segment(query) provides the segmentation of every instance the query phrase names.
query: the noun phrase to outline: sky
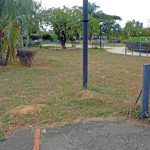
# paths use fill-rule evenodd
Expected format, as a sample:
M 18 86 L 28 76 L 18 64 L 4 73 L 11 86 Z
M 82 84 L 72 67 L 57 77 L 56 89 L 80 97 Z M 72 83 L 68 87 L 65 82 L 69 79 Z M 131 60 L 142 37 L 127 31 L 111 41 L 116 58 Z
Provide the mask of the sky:
M 92 3 L 94 2 L 98 5 L 100 6 L 100 10 L 101 10 L 105 13 L 111 15 L 117 15 L 121 17 L 122 19 L 123 20 L 119 22 L 122 27 L 124 26 L 126 22 L 134 19 L 137 21 L 143 22 L 145 28 L 146 27 L 150 27 L 150 0 L 90 0 L 88 1 Z M 35 0 L 37 1 L 41 1 L 43 6 L 44 7 L 48 8 L 53 7 L 60 7 L 64 6 L 64 5 L 69 7 L 77 5 L 80 6 L 82 6 L 83 0 Z

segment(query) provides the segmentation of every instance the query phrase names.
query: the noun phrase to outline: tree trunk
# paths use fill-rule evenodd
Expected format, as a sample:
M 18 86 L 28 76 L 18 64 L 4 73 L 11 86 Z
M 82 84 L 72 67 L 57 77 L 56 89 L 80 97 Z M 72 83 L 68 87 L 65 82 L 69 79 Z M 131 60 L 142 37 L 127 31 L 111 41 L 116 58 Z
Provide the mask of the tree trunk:
M 4 65 L 5 67 L 7 65 L 10 57 L 10 50 L 8 48 L 8 51 L 7 51 L 5 60 Z
M 26 41 L 26 47 L 30 47 L 31 46 L 30 43 L 30 36 L 31 35 L 27 34 Z
M 61 45 L 63 49 L 66 49 L 66 44 L 65 46 L 66 42 L 66 35 L 64 35 L 60 38 L 61 42 Z
M 90 43 L 92 40 L 92 34 L 90 32 L 89 39 Z
M 110 40 L 110 36 L 108 34 L 107 36 L 107 40 L 109 41 Z
M 3 64 L 3 60 L 2 53 L 1 45 L 0 48 L 0 66 L 4 65 Z
M 21 47 L 24 48 L 23 35 L 21 35 Z
M 2 61 L 2 41 L 0 36 L 0 61 Z

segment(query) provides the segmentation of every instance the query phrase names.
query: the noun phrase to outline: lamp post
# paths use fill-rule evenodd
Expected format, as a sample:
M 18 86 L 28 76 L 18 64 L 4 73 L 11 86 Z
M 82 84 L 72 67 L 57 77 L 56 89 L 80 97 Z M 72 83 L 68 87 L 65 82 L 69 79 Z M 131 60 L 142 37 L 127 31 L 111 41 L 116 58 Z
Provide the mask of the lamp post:
M 103 22 L 101 22 L 99 23 L 100 29 L 100 48 L 102 48 L 102 28 Z
M 83 87 L 86 88 L 87 88 L 88 80 L 88 0 L 83 0 Z

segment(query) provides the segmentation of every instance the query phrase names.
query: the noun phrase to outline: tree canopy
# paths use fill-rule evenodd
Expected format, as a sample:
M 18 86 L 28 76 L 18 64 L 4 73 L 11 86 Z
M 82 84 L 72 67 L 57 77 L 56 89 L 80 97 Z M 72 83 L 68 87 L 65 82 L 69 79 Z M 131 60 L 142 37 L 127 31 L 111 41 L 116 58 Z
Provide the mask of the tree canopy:
M 143 27 L 143 23 L 142 23 L 138 21 L 132 20 L 133 21 L 128 21 L 125 26 L 124 28 L 124 32 L 125 36 L 130 37 L 136 37 L 141 35 L 141 30 Z
M 43 19 L 44 17 L 43 23 L 50 27 L 51 30 L 53 30 L 57 37 L 61 42 L 62 47 L 65 48 L 66 48 L 65 44 L 68 38 L 71 41 L 78 38 L 80 34 L 81 36 L 82 34 L 82 22 L 81 24 L 82 16 L 82 7 L 80 7 L 74 6 L 76 7 L 69 8 L 65 7 L 61 8 L 52 8 L 43 11 Z M 98 6 L 94 3 L 89 3 L 89 31 L 88 29 L 89 34 L 89 38 L 91 41 L 92 36 L 96 34 L 98 36 L 99 34 L 100 26 L 99 24 L 101 20 L 103 23 L 103 31 L 105 31 L 105 34 L 109 35 L 114 28 L 116 27 L 118 28 L 117 32 L 119 32 L 121 28 L 116 22 L 117 20 L 121 20 L 122 19 L 118 16 L 114 16 L 108 15 L 104 13 L 100 10 L 100 6 Z
M 71 39 L 78 35 L 80 33 L 81 29 L 81 25 L 80 21 L 82 17 L 81 13 L 81 9 L 77 7 L 67 8 L 68 7 L 65 7 L 61 8 L 51 8 L 45 11 L 44 12 L 44 21 L 48 27 L 49 25 L 52 31 L 53 30 L 57 36 L 60 41 L 63 48 L 66 48 L 65 44 L 67 39 Z
M 49 36 L 60 41 L 62 48 L 66 49 L 66 44 L 67 40 L 72 42 L 77 39 L 82 39 L 82 20 L 83 8 L 76 6 L 69 8 L 64 6 L 63 8 L 55 8 L 43 9 L 40 3 L 36 2 L 33 0 L 0 0 L 0 64 L 7 64 L 9 58 L 13 59 L 15 56 L 17 46 L 22 47 L 26 46 L 26 47 L 30 46 L 30 38 L 34 35 L 40 36 L 41 33 L 45 34 L 48 26 L 49 29 L 48 34 L 54 34 Z M 127 39 L 129 37 L 137 37 L 143 35 L 141 34 L 148 36 L 148 29 L 143 31 L 143 25 L 141 22 L 133 20 L 127 22 L 124 28 L 121 28 L 120 24 L 117 22 L 121 20 L 121 17 L 104 13 L 99 6 L 95 3 L 89 3 L 89 7 L 88 11 L 89 17 L 88 27 L 89 40 L 91 40 L 96 34 L 96 38 L 100 36 L 100 29 L 102 29 L 102 33 L 107 39 L 107 40 L 121 36 Z M 99 23 L 102 22 L 102 24 Z

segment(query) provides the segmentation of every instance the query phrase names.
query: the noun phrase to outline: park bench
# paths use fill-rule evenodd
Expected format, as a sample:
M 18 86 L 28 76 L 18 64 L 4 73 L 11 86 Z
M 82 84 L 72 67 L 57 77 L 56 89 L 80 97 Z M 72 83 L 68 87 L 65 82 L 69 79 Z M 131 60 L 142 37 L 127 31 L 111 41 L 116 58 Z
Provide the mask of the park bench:
M 150 44 L 146 42 L 127 42 L 125 46 L 126 48 L 126 50 L 137 51 L 137 52 L 148 53 L 150 52 Z

